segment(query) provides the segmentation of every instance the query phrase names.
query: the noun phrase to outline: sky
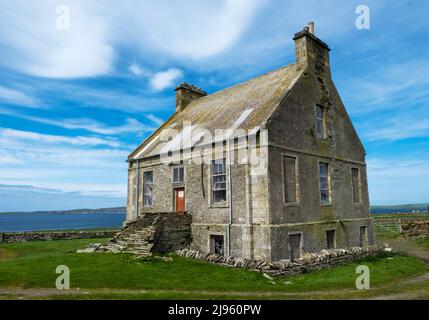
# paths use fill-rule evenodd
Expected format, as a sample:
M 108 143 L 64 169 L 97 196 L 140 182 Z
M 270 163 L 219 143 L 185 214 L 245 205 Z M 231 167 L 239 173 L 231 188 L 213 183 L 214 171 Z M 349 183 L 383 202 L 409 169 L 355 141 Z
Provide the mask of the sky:
M 184 81 L 194 84 L 210 93 L 220 90 L 271 70 L 295 62 L 293 35 L 311 21 L 315 21 L 316 35 L 331 46 L 332 76 L 367 152 L 368 175 L 371 204 L 429 203 L 429 40 L 429 1 L 356 1 L 332 0 L 328 1 L 238 0 L 124 1 L 42 0 L 0 0 L 0 211 L 22 211 L 109 207 L 125 205 L 127 182 L 127 155 L 175 111 L 175 86 Z M 356 22 L 361 12 L 355 11 L 362 4 L 369 8 L 369 29 L 356 28 Z

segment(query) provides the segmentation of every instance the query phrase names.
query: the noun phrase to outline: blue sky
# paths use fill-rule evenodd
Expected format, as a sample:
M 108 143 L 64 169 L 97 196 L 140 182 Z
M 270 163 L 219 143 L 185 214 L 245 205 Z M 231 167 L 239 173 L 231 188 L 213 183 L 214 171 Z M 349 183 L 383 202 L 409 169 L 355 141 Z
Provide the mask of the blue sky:
M 295 62 L 293 35 L 311 20 L 316 21 L 316 35 L 330 45 L 333 78 L 367 151 L 370 198 L 372 204 L 387 204 L 429 202 L 429 22 L 429 2 L 425 1 L 348 1 L 270 1 L 266 0 L 180 1 L 92 1 L 72 0 L 53 1 L 0 0 L 0 211 L 59 209 L 124 205 L 127 185 L 126 157 L 140 142 L 174 112 L 174 86 L 185 80 L 211 93 L 281 66 Z M 360 30 L 355 27 L 356 7 L 362 4 L 370 8 L 370 30 Z M 59 15 L 56 11 L 60 4 L 69 7 L 70 28 L 66 30 L 56 28 Z

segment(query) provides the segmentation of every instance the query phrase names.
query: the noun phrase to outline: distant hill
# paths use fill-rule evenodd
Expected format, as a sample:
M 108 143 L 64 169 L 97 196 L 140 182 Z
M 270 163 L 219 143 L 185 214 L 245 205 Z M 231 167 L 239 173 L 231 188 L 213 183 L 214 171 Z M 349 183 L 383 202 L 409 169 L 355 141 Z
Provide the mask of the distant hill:
M 371 206 L 370 208 L 372 213 L 396 212 L 404 212 L 421 211 L 426 212 L 428 209 L 429 203 L 423 203 L 421 204 L 413 204 L 393 205 L 383 205 Z
M 85 214 L 106 213 L 115 213 L 122 214 L 126 213 L 126 207 L 113 207 L 115 208 L 111 208 L 89 209 L 79 209 L 71 210 L 49 211 L 45 211 L 23 212 L 8 212 L 0 213 L 0 214 L 15 213 L 24 213 L 45 214 Z

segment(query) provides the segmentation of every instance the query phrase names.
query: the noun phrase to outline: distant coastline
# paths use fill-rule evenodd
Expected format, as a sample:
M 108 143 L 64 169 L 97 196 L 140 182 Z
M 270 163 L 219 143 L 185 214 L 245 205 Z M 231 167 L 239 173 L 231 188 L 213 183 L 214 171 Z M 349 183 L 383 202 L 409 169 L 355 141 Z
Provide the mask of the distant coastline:
M 49 211 L 18 212 L 0 212 L 0 214 L 90 214 L 105 213 L 109 213 L 126 214 L 126 207 L 113 207 L 111 208 L 87 209 L 61 210 Z M 408 213 L 417 212 L 427 212 L 429 203 L 424 203 L 420 204 L 415 204 L 393 205 L 375 205 L 370 207 L 370 211 L 374 214 L 381 213 L 401 213 L 410 212 Z
M 0 214 L 89 214 L 106 213 L 110 213 L 125 214 L 126 212 L 126 207 L 112 207 L 114 208 L 110 208 L 88 209 L 82 209 L 66 210 L 44 211 L 22 212 L 0 212 Z

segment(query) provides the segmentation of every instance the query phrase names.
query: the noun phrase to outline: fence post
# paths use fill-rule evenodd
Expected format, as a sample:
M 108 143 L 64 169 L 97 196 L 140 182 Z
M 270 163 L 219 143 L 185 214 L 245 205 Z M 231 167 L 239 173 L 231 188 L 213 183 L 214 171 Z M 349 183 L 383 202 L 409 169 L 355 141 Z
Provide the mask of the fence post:
M 397 219 L 399 220 L 399 229 L 398 227 L 399 231 L 400 235 L 402 232 L 402 219 L 401 218 Z
M 3 242 L 3 234 L 4 233 L 0 232 L 0 244 L 4 243 Z

